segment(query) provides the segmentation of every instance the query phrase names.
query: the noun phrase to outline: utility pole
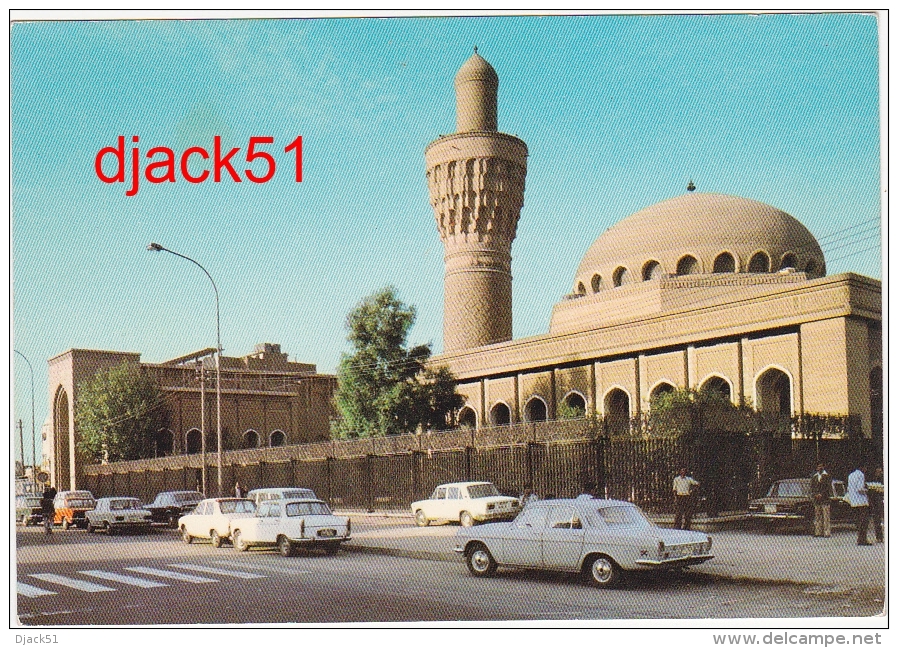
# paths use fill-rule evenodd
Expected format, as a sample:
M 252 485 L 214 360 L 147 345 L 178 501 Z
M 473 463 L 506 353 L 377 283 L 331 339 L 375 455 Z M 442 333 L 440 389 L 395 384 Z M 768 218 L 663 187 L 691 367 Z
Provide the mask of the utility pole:
M 204 362 L 201 358 L 200 363 L 200 385 L 201 407 L 201 424 L 200 428 L 201 436 L 201 459 L 202 491 L 204 495 L 207 489 L 206 474 L 206 444 L 205 423 L 206 419 L 205 398 L 205 381 Z
M 21 460 L 23 472 L 24 477 L 25 463 L 24 455 L 23 434 L 23 424 L 21 419 L 19 419 L 17 424 L 19 433 Z

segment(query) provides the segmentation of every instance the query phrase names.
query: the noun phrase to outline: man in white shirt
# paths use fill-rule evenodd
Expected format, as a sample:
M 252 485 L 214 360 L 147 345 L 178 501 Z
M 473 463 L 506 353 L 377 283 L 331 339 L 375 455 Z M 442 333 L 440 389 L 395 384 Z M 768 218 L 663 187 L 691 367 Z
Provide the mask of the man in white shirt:
M 872 544 L 867 540 L 867 535 L 869 520 L 869 502 L 867 497 L 867 493 L 865 475 L 865 466 L 859 466 L 856 470 L 849 475 L 846 490 L 846 497 L 852 508 L 855 520 L 857 531 L 857 544 L 860 546 L 868 546 Z
M 673 479 L 673 489 L 675 497 L 675 512 L 674 528 L 689 530 L 691 525 L 692 511 L 693 488 L 699 486 L 699 482 L 688 476 L 686 468 L 681 468 L 678 476 Z

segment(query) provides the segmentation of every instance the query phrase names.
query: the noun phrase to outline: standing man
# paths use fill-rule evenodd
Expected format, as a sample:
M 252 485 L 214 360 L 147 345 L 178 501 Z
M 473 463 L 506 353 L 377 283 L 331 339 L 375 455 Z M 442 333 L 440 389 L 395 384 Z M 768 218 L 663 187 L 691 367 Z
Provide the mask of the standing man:
M 872 520 L 876 542 L 880 543 L 884 542 L 883 522 L 884 510 L 884 474 L 882 468 L 877 468 L 874 472 L 873 482 L 867 482 L 868 496 L 870 507 L 870 513 Z
M 41 501 L 41 506 L 44 528 L 44 533 L 48 536 L 52 533 L 52 529 L 54 524 L 55 512 L 54 500 L 56 493 L 56 489 L 49 487 L 44 490 Z
M 862 546 L 868 546 L 872 544 L 867 540 L 867 535 L 869 520 L 869 502 L 867 496 L 865 469 L 864 465 L 859 465 L 857 469 L 848 476 L 846 493 L 846 497 L 851 505 L 855 520 L 857 531 L 857 545 Z
M 245 489 L 241 485 L 239 481 L 235 481 L 234 493 L 236 498 L 241 498 L 245 497 Z
M 831 499 L 833 495 L 832 477 L 826 472 L 824 462 L 818 462 L 817 471 L 811 478 L 811 491 L 814 503 L 814 537 L 831 537 Z
M 673 490 L 675 497 L 675 512 L 674 528 L 689 530 L 691 525 L 692 511 L 692 502 L 693 488 L 699 487 L 699 482 L 688 476 L 686 468 L 681 468 L 678 476 L 673 479 Z

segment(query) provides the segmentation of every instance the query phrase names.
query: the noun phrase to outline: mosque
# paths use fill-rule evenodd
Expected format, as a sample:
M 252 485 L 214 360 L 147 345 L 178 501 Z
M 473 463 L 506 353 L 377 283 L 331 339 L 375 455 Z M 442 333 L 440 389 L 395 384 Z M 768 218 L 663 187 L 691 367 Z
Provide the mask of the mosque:
M 598 236 L 574 272 L 572 291 L 554 306 L 548 333 L 516 340 L 512 338 L 511 249 L 523 203 L 528 149 L 522 140 L 497 130 L 498 73 L 476 50 L 455 75 L 457 132 L 434 140 L 425 150 L 429 196 L 445 251 L 444 353 L 433 360 L 451 368 L 467 401 L 459 416 L 459 424 L 478 427 L 552 419 L 578 413 L 599 415 L 613 428 L 626 427 L 631 419 L 649 410 L 655 395 L 677 389 L 715 390 L 733 401 L 783 420 L 805 415 L 856 416 L 866 437 L 882 429 L 882 328 L 881 281 L 851 273 L 827 276 L 825 259 L 817 240 L 797 219 L 772 206 L 742 197 L 696 191 L 691 181 L 685 193 L 632 214 Z
M 555 305 L 547 334 L 513 340 L 511 250 L 524 200 L 528 150 L 522 139 L 497 131 L 498 76 L 492 66 L 475 51 L 455 75 L 457 132 L 437 138 L 425 150 L 427 186 L 445 254 L 444 352 L 431 361 L 450 368 L 466 401 L 457 418 L 460 426 L 483 427 L 584 415 L 600 416 L 613 431 L 625 432 L 633 419 L 650 409 L 655 395 L 681 388 L 712 390 L 783 421 L 810 414 L 857 418 L 864 436 L 881 435 L 883 422 L 881 281 L 851 273 L 827 276 L 825 258 L 815 237 L 795 218 L 772 206 L 742 197 L 697 192 L 691 182 L 685 193 L 627 216 L 596 239 L 574 272 L 571 292 Z M 48 392 L 51 414 L 44 430 L 44 453 L 55 485 L 74 487 L 83 467 L 77 450 L 76 411 L 78 384 L 101 370 L 129 361 L 156 375 L 171 415 L 171 429 L 159 430 L 158 456 L 196 454 L 215 447 L 215 438 L 202 442 L 216 426 L 212 415 L 211 348 L 158 364 L 141 363 L 140 354 L 72 349 L 51 359 Z M 264 344 L 242 358 L 222 358 L 222 407 L 223 449 L 253 449 L 306 443 L 328 439 L 336 377 L 317 373 L 314 365 L 289 361 L 278 345 Z

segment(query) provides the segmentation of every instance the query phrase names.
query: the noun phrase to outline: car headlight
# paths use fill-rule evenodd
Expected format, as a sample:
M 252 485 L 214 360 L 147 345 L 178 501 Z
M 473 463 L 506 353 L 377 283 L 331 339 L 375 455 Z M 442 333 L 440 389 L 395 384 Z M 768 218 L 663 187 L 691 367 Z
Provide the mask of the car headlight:
M 495 509 L 495 505 L 493 502 L 492 504 L 488 504 L 486 508 L 488 509 L 486 510 L 493 510 Z

